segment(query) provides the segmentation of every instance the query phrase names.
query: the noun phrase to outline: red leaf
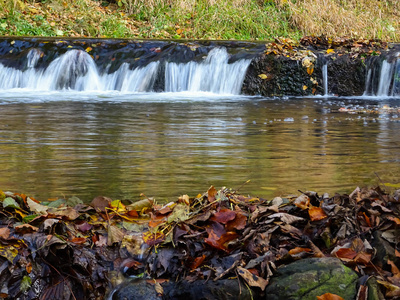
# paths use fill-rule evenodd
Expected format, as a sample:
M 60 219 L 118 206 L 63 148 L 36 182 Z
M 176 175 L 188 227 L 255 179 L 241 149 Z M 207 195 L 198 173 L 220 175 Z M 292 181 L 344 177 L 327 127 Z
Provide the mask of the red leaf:
M 196 257 L 190 266 L 191 269 L 193 270 L 197 268 L 202 264 L 206 257 L 206 255 L 203 255 L 199 257 Z
M 80 238 L 76 237 L 70 240 L 70 241 L 75 244 L 83 244 L 88 240 L 85 238 Z
M 343 298 L 335 294 L 327 293 L 324 294 L 320 296 L 317 296 L 317 300 L 344 300 Z
M 340 248 L 335 254 L 338 258 L 348 260 L 352 260 L 357 256 L 357 252 L 349 248 Z
M 229 242 L 233 240 L 238 237 L 238 234 L 233 232 L 228 232 L 220 236 L 218 236 L 212 229 L 210 233 L 209 231 L 209 237 L 205 239 L 205 243 L 213 247 L 221 250 L 228 251 L 227 244 Z
M 218 212 L 215 213 L 210 219 L 210 220 L 218 222 L 223 224 L 227 224 L 230 221 L 234 220 L 236 216 L 236 212 L 226 208 L 222 209 Z
M 228 222 L 226 225 L 227 232 L 228 231 L 233 231 L 234 229 L 239 230 L 241 230 L 245 228 L 247 223 L 247 216 L 243 213 L 240 212 L 236 212 L 236 216 L 233 220 Z

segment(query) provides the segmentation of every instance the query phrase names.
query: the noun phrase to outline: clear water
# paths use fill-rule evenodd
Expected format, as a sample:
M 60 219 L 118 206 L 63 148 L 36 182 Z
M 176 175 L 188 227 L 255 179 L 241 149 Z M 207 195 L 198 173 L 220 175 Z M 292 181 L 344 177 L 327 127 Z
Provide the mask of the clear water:
M 98 195 L 105 195 L 117 199 L 138 199 L 141 192 L 160 201 L 173 200 L 182 193 L 193 196 L 206 191 L 210 185 L 238 188 L 248 180 L 252 180 L 241 188 L 241 192 L 267 198 L 308 190 L 320 192 L 350 192 L 358 185 L 373 185 L 379 183 L 377 173 L 383 182 L 400 183 L 400 100 L 313 98 L 273 99 L 205 93 L 180 93 L 64 92 L 33 92 L 29 90 L 8 90 L 0 92 L 0 189 L 26 193 L 42 200 L 49 198 L 77 196 L 87 201 Z

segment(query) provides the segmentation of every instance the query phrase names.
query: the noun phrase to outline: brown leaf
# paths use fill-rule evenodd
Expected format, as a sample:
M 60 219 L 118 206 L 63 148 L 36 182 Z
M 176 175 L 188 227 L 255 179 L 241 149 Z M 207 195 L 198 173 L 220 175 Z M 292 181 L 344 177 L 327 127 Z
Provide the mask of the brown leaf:
M 215 201 L 217 193 L 217 191 L 214 186 L 212 186 L 208 189 L 207 193 L 208 197 L 208 201 L 211 202 Z
M 113 200 L 107 197 L 101 196 L 97 196 L 99 197 L 94 198 L 90 204 L 91 206 L 95 208 L 96 211 L 104 212 L 106 211 L 106 207 L 110 207 L 109 206 L 111 202 Z
M 253 287 L 257 287 L 261 288 L 262 291 L 264 291 L 266 286 L 267 286 L 269 282 L 268 278 L 267 280 L 260 277 L 252 273 L 246 269 L 242 267 L 238 266 L 237 269 L 238 274 L 251 286 Z
M 0 228 L 0 238 L 5 239 L 3 240 L 7 240 L 10 234 L 10 229 L 6 227 L 2 227 L 4 228 Z
M 36 227 L 29 224 L 23 224 L 21 225 L 15 226 L 15 230 L 17 233 L 24 234 L 29 233 L 36 232 L 40 229 Z
M 49 214 L 59 217 L 65 217 L 69 220 L 73 220 L 77 219 L 80 215 L 74 208 L 68 207 L 64 207 L 66 208 L 49 208 L 48 211 Z
M 283 222 L 287 224 L 291 224 L 299 221 L 303 221 L 304 219 L 300 217 L 295 216 L 287 213 L 276 213 L 271 215 L 267 217 L 270 218 L 277 218 L 281 220 Z
M 107 245 L 110 246 L 114 244 L 114 243 L 118 243 L 122 241 L 124 237 L 124 234 L 121 229 L 120 229 L 114 225 L 108 225 L 108 234 Z

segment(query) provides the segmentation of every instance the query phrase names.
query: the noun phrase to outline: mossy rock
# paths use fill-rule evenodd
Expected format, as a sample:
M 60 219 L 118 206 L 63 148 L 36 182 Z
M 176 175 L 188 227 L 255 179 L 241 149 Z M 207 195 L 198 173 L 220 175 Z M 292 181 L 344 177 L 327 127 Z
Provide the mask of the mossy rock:
M 266 289 L 266 299 L 271 300 L 279 299 L 304 300 L 315 300 L 317 296 L 322 295 L 326 293 L 330 293 L 338 295 L 345 299 L 354 299 L 356 295 L 356 286 L 358 278 L 357 274 L 349 268 L 343 265 L 339 259 L 333 258 L 309 258 L 300 260 L 278 269 L 276 274 L 272 278 L 270 283 Z

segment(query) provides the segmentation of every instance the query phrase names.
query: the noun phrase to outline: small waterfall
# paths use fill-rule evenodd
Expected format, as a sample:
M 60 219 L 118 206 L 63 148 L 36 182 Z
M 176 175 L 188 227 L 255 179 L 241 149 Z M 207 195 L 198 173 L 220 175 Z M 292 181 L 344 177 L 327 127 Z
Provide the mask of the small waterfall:
M 38 67 L 38 63 L 43 54 L 40 50 L 31 49 L 26 56 L 26 65 L 22 70 L 4 66 L 0 62 L 0 90 L 19 88 L 24 88 L 41 91 L 67 90 L 86 91 L 110 91 L 115 90 L 125 92 L 152 92 L 156 81 L 164 83 L 159 77 L 164 77 L 165 85 L 158 89 L 168 92 L 179 92 L 183 91 L 198 92 L 210 92 L 220 94 L 240 94 L 242 84 L 251 59 L 241 59 L 229 64 L 230 56 L 225 48 L 216 46 L 201 62 L 191 61 L 184 63 L 167 62 L 167 60 L 154 60 L 139 67 L 134 67 L 127 62 L 122 62 L 115 72 L 109 73 L 111 63 L 107 66 L 98 66 L 93 58 L 86 52 L 82 50 L 72 49 L 56 58 L 46 67 Z
M 166 63 L 165 72 L 165 90 L 168 92 L 179 92 L 183 91 L 198 92 L 210 92 L 220 94 L 239 94 L 246 72 L 251 60 L 242 60 L 229 64 L 229 55 L 225 48 L 215 48 L 209 52 L 205 60 L 199 63 L 194 62 L 184 63 Z
M 322 67 L 323 84 L 324 92 L 324 96 L 328 96 L 329 93 L 328 88 L 328 66 L 326 62 Z
M 398 58 L 399 54 L 392 61 L 384 60 L 379 64 L 374 61 L 370 64 L 367 72 L 365 89 L 364 96 L 376 96 L 381 97 L 396 96 L 400 95 L 400 63 Z

